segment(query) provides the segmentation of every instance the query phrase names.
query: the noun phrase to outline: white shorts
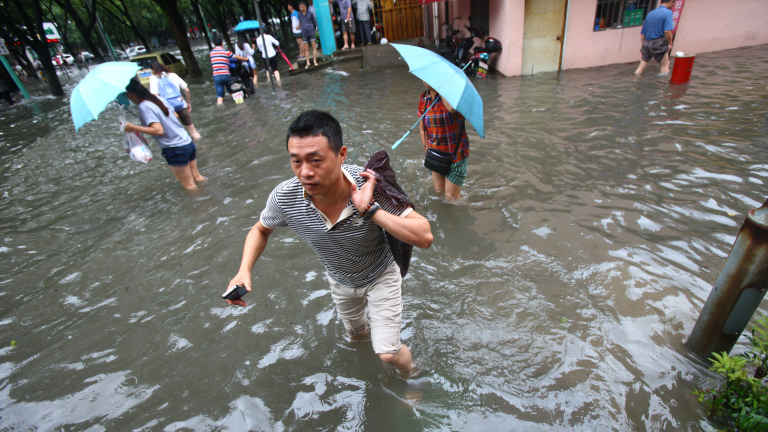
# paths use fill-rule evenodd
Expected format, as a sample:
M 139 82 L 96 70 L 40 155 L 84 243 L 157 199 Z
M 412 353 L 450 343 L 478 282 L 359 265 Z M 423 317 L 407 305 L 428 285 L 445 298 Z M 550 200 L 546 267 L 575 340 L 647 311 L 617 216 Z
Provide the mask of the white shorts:
M 327 275 L 331 290 L 332 296 L 347 333 L 350 337 L 366 333 L 368 326 L 368 322 L 366 314 L 366 306 L 370 307 L 370 326 L 372 343 L 375 354 L 396 354 L 401 349 L 400 335 L 401 317 L 403 305 L 401 295 L 402 278 L 397 264 L 392 262 L 377 280 L 367 286 L 356 288 L 352 288 L 340 284 Z

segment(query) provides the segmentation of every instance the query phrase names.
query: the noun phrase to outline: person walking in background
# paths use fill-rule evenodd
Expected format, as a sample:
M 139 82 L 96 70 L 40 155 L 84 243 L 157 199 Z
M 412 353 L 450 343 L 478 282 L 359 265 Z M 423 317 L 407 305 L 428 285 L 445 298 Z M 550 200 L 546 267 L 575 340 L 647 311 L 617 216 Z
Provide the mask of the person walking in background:
M 340 9 L 342 23 L 341 24 L 341 30 L 344 42 L 343 50 L 355 48 L 355 23 L 354 18 L 352 15 L 351 0 L 335 0 Z
M 276 82 L 280 82 L 280 75 L 277 66 L 277 53 L 274 48 L 275 47 L 279 48 L 280 44 L 276 39 L 269 34 L 265 32 L 263 36 L 259 36 L 256 40 L 257 46 L 263 57 L 268 81 L 271 81 L 269 69 L 267 67 L 267 61 L 275 77 Z M 264 42 L 266 42 L 266 48 L 263 46 Z
M 306 58 L 305 47 L 302 38 L 300 21 L 298 16 L 299 12 L 295 10 L 294 4 L 290 1 L 287 5 L 287 8 L 290 14 L 291 22 L 291 27 L 293 35 L 300 49 L 300 52 L 297 59 L 302 59 Z
M 670 63 L 669 56 L 673 43 L 673 36 L 672 31 L 674 30 L 673 13 L 671 10 L 674 0 L 661 0 L 660 6 L 656 9 L 650 12 L 646 17 L 641 30 L 641 60 L 640 64 L 635 72 L 635 75 L 641 75 L 645 69 L 649 61 L 653 58 L 660 63 L 660 73 L 665 74 L 669 72 Z
M 150 77 L 149 82 L 149 92 L 155 95 L 159 95 L 169 102 L 192 139 L 198 139 L 202 137 L 196 130 L 192 121 L 191 112 L 192 108 L 190 91 L 188 86 L 185 81 L 166 67 L 155 60 L 151 65 L 153 73 Z M 185 99 L 180 93 L 184 91 Z
M 308 10 L 307 4 L 306 0 L 302 0 L 299 4 L 299 9 L 300 13 L 298 15 L 300 23 L 300 27 L 306 56 L 307 60 L 305 68 L 308 68 L 310 64 L 309 59 L 309 44 L 311 43 L 313 50 L 313 61 L 315 66 L 317 66 L 317 47 L 315 39 L 315 35 L 317 30 L 317 22 L 314 13 Z
M 214 82 L 217 95 L 217 105 L 223 104 L 223 98 L 227 91 L 227 85 L 230 79 L 229 64 L 230 58 L 235 58 L 242 61 L 249 61 L 246 57 L 236 55 L 222 47 L 223 41 L 219 35 L 213 35 L 212 40 L 214 48 L 210 53 Z
M 371 27 L 370 18 L 372 10 L 372 4 L 371 0 L 357 0 L 357 20 L 360 25 L 360 33 L 361 31 L 360 41 L 361 45 L 366 45 L 371 44 Z
M 445 176 L 433 171 L 431 175 L 436 192 L 445 192 L 447 199 L 459 199 L 461 190 L 468 171 L 469 143 L 465 127 L 465 117 L 457 111 L 424 81 L 427 90 L 420 97 L 418 108 L 418 115 L 422 116 L 428 108 L 429 110 L 420 123 L 420 133 L 425 152 L 429 149 L 435 149 L 452 155 L 452 162 L 449 173 Z M 430 108 L 436 97 L 440 99 Z
M 413 370 L 411 352 L 400 340 L 403 304 L 401 272 L 388 245 L 384 232 L 406 243 L 425 249 L 431 246 L 433 239 L 429 222 L 409 206 L 395 207 L 375 190 L 376 178 L 373 172 L 358 166 L 345 164 L 347 149 L 343 144 L 343 133 L 339 122 L 327 112 L 313 110 L 302 113 L 288 128 L 286 148 L 295 177 L 279 184 L 270 194 L 260 218 L 246 238 L 239 270 L 228 286 L 245 285 L 247 292 L 252 290 L 252 269 L 266 248 L 269 237 L 278 227 L 290 227 L 315 251 L 326 269 L 332 297 L 347 334 L 354 339 L 360 339 L 369 334 L 374 352 L 385 362 L 395 367 L 403 374 Z M 248 306 L 243 300 L 226 300 L 230 304 Z M 279 266 L 268 271 L 286 271 L 285 267 Z M 366 312 L 369 307 L 371 317 L 370 328 Z
M 163 99 L 154 95 L 134 77 L 126 87 L 126 92 L 128 99 L 139 107 L 139 115 L 142 126 L 138 126 L 126 121 L 123 128 L 127 132 L 136 132 L 151 135 L 160 147 L 163 155 L 175 176 L 184 188 L 188 190 L 198 190 L 196 182 L 202 182 L 207 179 L 198 172 L 196 158 L 196 148 L 192 140 L 181 124 L 171 105 Z
M 255 86 L 258 82 L 256 64 L 253 55 L 255 52 L 254 48 L 247 42 L 247 36 L 243 33 L 238 34 L 238 42 L 235 48 L 235 55 L 246 57 L 248 60 L 247 64 L 250 70 L 253 83 Z

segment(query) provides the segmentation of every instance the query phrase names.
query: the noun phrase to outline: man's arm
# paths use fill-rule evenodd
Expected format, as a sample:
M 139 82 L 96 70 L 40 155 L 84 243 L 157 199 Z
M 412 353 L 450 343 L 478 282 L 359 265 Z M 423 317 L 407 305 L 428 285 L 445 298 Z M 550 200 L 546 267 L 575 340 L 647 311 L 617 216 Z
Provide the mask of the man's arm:
M 425 249 L 431 246 L 433 239 L 429 222 L 422 216 L 414 211 L 410 213 L 404 218 L 387 212 L 383 209 L 379 209 L 370 220 L 375 223 L 400 240 L 406 243 Z M 351 185 L 352 199 L 353 205 L 361 212 L 367 207 L 373 197 L 373 192 L 376 181 L 372 171 L 368 170 L 360 173 L 361 177 L 368 179 L 361 189 L 355 189 L 355 184 Z
M 191 96 L 189 88 L 188 87 L 184 89 L 186 97 L 187 108 L 188 108 L 191 113 L 192 108 L 191 103 Z
M 665 30 L 664 35 L 668 43 L 670 49 L 670 51 L 673 44 L 673 35 L 672 31 L 666 31 Z
M 248 235 L 245 242 L 240 268 L 236 276 L 230 282 L 227 288 L 240 284 L 245 286 L 248 292 L 252 290 L 251 271 L 256 262 L 266 248 L 267 242 L 269 237 L 274 230 L 266 227 L 259 221 L 253 226 Z M 246 303 L 242 300 L 237 300 L 233 301 L 227 300 L 228 304 L 235 304 L 246 307 Z

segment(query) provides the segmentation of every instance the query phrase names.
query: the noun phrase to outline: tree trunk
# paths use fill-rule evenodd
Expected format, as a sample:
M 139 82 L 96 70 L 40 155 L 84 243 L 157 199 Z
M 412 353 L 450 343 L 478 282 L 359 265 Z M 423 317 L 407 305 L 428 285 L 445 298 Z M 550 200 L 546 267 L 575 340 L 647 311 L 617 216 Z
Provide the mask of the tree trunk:
M 227 29 L 226 20 L 224 16 L 224 12 L 220 12 L 222 13 L 216 15 L 215 18 L 218 27 L 222 38 L 223 38 L 227 45 L 229 51 L 234 52 L 234 48 L 228 34 Z
M 237 0 L 237 5 L 241 8 L 245 20 L 251 20 L 255 19 L 251 13 L 250 6 L 251 4 L 252 6 L 252 0 Z
M 210 51 L 213 47 L 209 38 L 206 26 L 206 24 L 200 11 L 199 4 L 198 0 L 193 0 L 192 5 L 198 23 L 198 27 L 202 32 Z
M 144 35 L 141 33 L 133 20 L 131 15 L 124 0 L 120 0 L 120 4 L 122 5 L 122 9 L 118 7 L 123 13 L 127 21 L 127 24 L 134 34 L 139 40 L 147 50 L 147 53 L 151 53 L 151 47 Z M 117 5 L 113 0 L 113 4 Z
M 192 51 L 186 35 L 187 29 L 186 25 L 183 21 L 178 8 L 177 0 L 152 0 L 158 5 L 165 15 L 170 23 L 176 40 L 190 76 L 194 78 L 202 77 L 202 73 Z
M 72 3 L 68 0 L 53 0 L 56 4 L 64 10 L 71 18 L 82 37 L 88 48 L 95 57 L 96 61 L 103 62 L 104 58 L 95 42 L 92 40 L 91 35 L 92 30 L 95 25 L 95 14 L 91 14 L 91 22 L 86 25 L 72 5 Z M 75 57 L 75 52 L 71 54 Z
M 18 40 L 26 42 L 35 52 L 40 60 L 47 79 L 48 86 L 53 96 L 64 96 L 64 92 L 53 64 L 46 39 L 39 39 L 37 35 L 45 35 L 43 27 L 43 18 L 42 7 L 39 0 L 33 0 L 30 2 L 34 13 L 34 20 L 28 15 L 25 7 L 21 4 L 20 0 L 13 0 L 19 16 L 21 17 L 24 28 L 20 28 L 16 23 L 6 21 L 6 26 L 14 35 Z

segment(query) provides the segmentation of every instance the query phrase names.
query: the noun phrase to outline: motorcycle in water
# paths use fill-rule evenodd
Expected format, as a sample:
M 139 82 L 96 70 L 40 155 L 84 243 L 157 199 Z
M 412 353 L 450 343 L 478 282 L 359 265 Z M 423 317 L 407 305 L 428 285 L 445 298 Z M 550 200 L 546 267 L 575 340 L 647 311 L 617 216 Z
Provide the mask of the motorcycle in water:
M 465 72 L 470 77 L 474 76 L 482 79 L 486 78 L 490 56 L 501 51 L 502 47 L 501 43 L 496 39 L 491 37 L 484 37 L 478 29 L 473 27 L 465 26 L 470 33 L 470 36 L 460 41 L 456 47 L 454 54 L 453 63 Z M 475 37 L 483 41 L 483 46 L 473 48 L 475 41 Z
M 235 59 L 230 59 L 230 79 L 227 84 L 227 90 L 231 95 L 240 91 L 244 92 L 244 98 L 248 98 L 248 94 L 253 94 L 255 91 L 249 69 L 242 61 Z

